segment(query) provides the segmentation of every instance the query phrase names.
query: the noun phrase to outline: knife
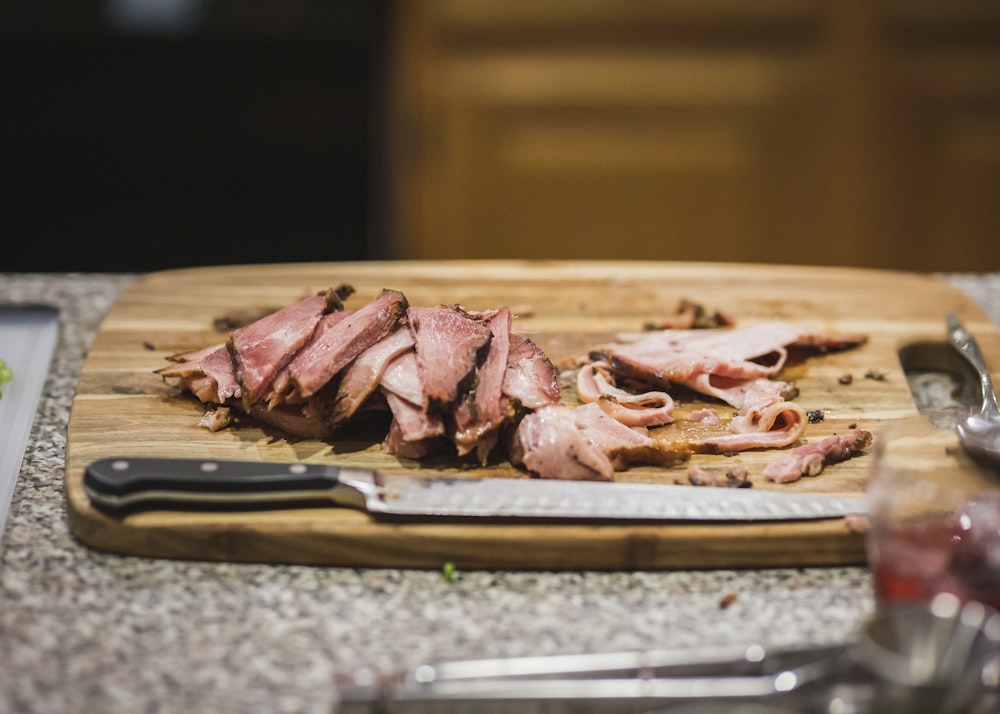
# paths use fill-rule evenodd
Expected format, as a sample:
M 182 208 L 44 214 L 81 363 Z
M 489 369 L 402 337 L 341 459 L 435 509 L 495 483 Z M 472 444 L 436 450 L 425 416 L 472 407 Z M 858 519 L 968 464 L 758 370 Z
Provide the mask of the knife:
M 83 486 L 95 508 L 114 516 L 156 508 L 199 510 L 254 510 L 325 504 L 363 510 L 375 517 L 581 519 L 668 521 L 756 521 L 834 518 L 867 512 L 865 499 L 830 495 L 670 485 L 505 478 L 462 478 L 394 474 L 322 464 L 257 462 L 123 456 L 98 460 L 86 467 Z

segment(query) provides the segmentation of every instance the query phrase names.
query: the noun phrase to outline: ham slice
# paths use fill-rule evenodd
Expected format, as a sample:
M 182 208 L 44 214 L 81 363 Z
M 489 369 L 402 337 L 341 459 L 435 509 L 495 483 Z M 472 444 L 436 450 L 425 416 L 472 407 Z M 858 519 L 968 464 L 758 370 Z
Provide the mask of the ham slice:
M 418 371 L 416 354 L 412 351 L 407 351 L 390 361 L 380 379 L 380 385 L 385 392 L 391 393 L 417 406 L 424 404 L 423 387 Z
M 768 322 L 741 329 L 670 330 L 653 333 L 619 335 L 624 341 L 607 346 L 595 356 L 605 356 L 612 373 L 631 380 L 663 388 L 678 384 L 726 403 L 741 411 L 730 423 L 730 433 L 706 438 L 691 446 L 697 450 L 728 453 L 759 448 L 778 448 L 795 443 L 803 434 L 809 421 L 803 409 L 790 400 L 797 392 L 793 384 L 771 378 L 784 366 L 788 355 L 787 346 L 799 339 L 803 332 L 798 326 L 784 322 Z
M 447 305 L 430 308 L 412 307 L 407 310 L 407 318 L 414 337 L 418 371 L 424 391 L 424 401 L 428 409 L 442 411 L 451 407 L 456 401 L 475 371 L 480 354 L 492 338 L 489 325 L 469 314 L 457 305 Z
M 503 394 L 526 409 L 538 409 L 547 405 L 559 403 L 561 396 L 556 368 L 539 347 L 526 336 L 513 333 L 508 337 L 510 342 L 507 365 L 503 380 L 502 388 Z
M 399 437 L 402 441 L 411 442 L 416 442 L 444 435 L 446 430 L 443 421 L 436 416 L 431 415 L 420 405 L 414 404 L 390 392 L 386 392 L 385 397 L 393 416 L 393 420 L 400 433 Z
M 627 427 L 607 415 L 597 403 L 591 403 L 574 408 L 563 404 L 546 406 L 525 416 L 515 431 L 511 453 L 512 462 L 520 464 L 539 477 L 576 480 L 610 480 L 614 472 L 634 463 L 672 464 L 688 459 L 688 450 L 651 439 L 645 429 Z
M 754 378 L 774 374 L 782 368 L 787 357 L 786 345 L 794 341 L 802 331 L 799 327 L 786 322 L 769 322 L 745 328 L 728 329 L 670 330 L 647 333 L 624 333 L 619 336 L 620 341 L 607 347 L 605 351 L 614 359 L 640 367 L 654 375 L 662 382 L 682 383 L 693 376 L 706 373 L 738 379 Z
M 577 393 L 583 403 L 599 403 L 606 413 L 625 426 L 642 426 L 647 427 L 664 425 L 673 422 L 674 400 L 664 391 L 649 391 L 637 394 L 620 389 L 612 383 L 608 373 L 609 368 L 606 363 L 599 361 L 581 367 L 577 375 Z
M 515 433 L 511 456 L 512 460 L 542 478 L 550 478 L 574 480 L 610 480 L 615 470 L 610 458 L 578 427 L 574 409 L 564 405 L 549 405 L 529 414 L 522 419 Z
M 218 344 L 201 350 L 172 357 L 177 363 L 156 371 L 165 379 L 177 379 L 200 400 L 207 403 L 223 403 L 231 398 L 239 398 L 242 391 L 235 377 L 233 364 L 226 344 Z
M 803 476 L 816 476 L 828 465 L 849 459 L 860 453 L 872 443 L 872 434 L 867 431 L 854 429 L 842 434 L 833 435 L 819 441 L 801 446 L 782 456 L 777 458 L 766 466 L 763 472 L 768 479 L 777 483 L 789 483 L 797 480 Z
M 236 378 L 242 389 L 242 398 L 248 404 L 254 404 L 267 392 L 274 378 L 289 362 L 310 338 L 323 315 L 343 308 L 339 292 L 333 289 L 308 297 L 232 332 L 227 343 L 235 368 Z
M 294 358 L 288 365 L 290 380 L 299 397 L 307 397 L 316 393 L 355 358 L 395 329 L 408 306 L 405 296 L 401 292 L 393 290 L 382 290 L 373 300 L 344 319 L 323 324 L 318 328 L 314 337 Z
M 383 339 L 377 342 L 362 353 L 343 371 L 329 417 L 330 424 L 334 427 L 348 420 L 377 388 L 387 366 L 397 357 L 413 347 L 413 339 L 408 329 L 402 327 Z
M 482 463 L 496 442 L 495 433 L 512 413 L 508 400 L 503 399 L 503 383 L 508 361 L 512 315 L 508 308 L 500 308 L 494 311 L 478 315 L 489 325 L 490 337 L 485 358 L 475 372 L 475 384 L 457 404 L 452 414 L 453 426 L 452 437 L 461 456 L 476 450 Z M 493 434 L 494 438 L 486 439 L 487 434 Z
M 273 408 L 285 402 L 301 402 L 305 400 L 295 394 L 295 387 L 292 382 L 290 368 L 290 364 L 278 371 L 265 398 L 268 402 L 269 407 Z M 353 314 L 354 310 L 342 310 L 325 315 L 320 321 L 309 343 L 318 339 L 335 325 L 349 317 Z

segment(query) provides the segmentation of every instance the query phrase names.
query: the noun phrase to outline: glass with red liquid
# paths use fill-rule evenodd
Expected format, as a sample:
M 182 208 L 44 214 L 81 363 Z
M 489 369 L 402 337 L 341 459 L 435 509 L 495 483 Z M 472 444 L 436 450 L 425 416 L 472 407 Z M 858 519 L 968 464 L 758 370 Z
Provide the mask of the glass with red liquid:
M 881 605 L 899 602 L 929 602 L 938 592 L 954 593 L 961 601 L 977 601 L 1000 610 L 1000 476 L 977 465 L 964 454 L 953 431 L 934 429 L 929 423 L 921 422 L 894 428 L 876 436 L 872 476 L 868 485 L 870 524 L 867 543 L 869 561 L 873 574 L 876 598 Z

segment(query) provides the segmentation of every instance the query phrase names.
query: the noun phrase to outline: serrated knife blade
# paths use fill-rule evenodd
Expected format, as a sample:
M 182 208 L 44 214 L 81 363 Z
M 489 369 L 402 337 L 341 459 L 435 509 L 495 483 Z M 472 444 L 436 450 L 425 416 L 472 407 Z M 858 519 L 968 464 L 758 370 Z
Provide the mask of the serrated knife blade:
M 82 484 L 95 508 L 116 516 L 149 509 L 262 509 L 323 504 L 361 509 L 374 516 L 421 518 L 500 518 L 676 521 L 752 521 L 825 519 L 866 512 L 865 499 L 830 495 L 672 485 L 503 478 L 462 478 L 397 474 L 311 463 L 284 463 L 124 456 L 97 460 L 86 468 Z

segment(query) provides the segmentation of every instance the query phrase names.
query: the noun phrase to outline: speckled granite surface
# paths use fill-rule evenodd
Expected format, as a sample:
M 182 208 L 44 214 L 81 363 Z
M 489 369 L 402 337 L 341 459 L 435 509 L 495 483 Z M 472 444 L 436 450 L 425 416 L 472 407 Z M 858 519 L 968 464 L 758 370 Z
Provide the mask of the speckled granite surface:
M 467 572 L 448 583 L 437 572 L 242 565 L 148 560 L 96 553 L 75 542 L 67 528 L 63 490 L 65 433 L 77 375 L 104 313 L 133 277 L 120 275 L 0 275 L 0 301 L 44 301 L 61 308 L 61 338 L 38 412 L 0 546 L 0 712 L 186 712 L 203 711 L 330 712 L 336 697 L 331 677 L 363 665 L 384 672 L 442 658 L 605 651 L 728 642 L 823 643 L 848 639 L 873 609 L 868 569 L 846 568 L 609 573 Z M 995 322 L 1000 323 L 1000 274 L 946 276 L 978 301 Z M 724 610 L 719 602 L 731 591 L 739 594 Z

